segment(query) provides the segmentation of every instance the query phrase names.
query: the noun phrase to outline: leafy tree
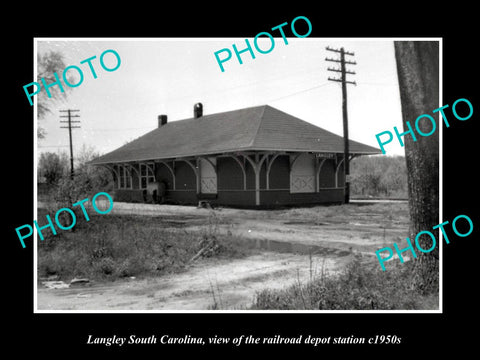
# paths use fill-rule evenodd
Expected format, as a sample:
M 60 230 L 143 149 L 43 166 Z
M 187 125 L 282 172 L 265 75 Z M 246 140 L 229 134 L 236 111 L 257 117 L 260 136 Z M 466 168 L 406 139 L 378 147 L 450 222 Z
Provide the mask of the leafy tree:
M 38 162 L 37 171 L 37 175 L 39 179 L 43 177 L 48 185 L 55 185 L 67 174 L 68 168 L 68 159 L 65 153 L 58 154 L 56 153 L 47 152 L 41 154 Z
M 64 176 L 58 184 L 58 187 L 54 197 L 56 201 L 64 205 L 68 206 L 77 201 L 87 197 L 91 198 L 95 194 L 100 191 L 104 191 L 109 192 L 113 186 L 113 180 L 111 172 L 106 168 L 88 165 L 89 161 L 101 155 L 92 147 L 83 145 L 76 158 L 75 170 L 73 180 L 68 176 Z
M 109 187 L 113 186 L 113 179 L 111 171 L 104 167 L 94 166 L 88 165 L 88 162 L 94 159 L 99 157 L 101 155 L 94 147 L 90 146 L 83 145 L 77 156 L 77 169 L 75 173 L 86 178 L 91 186 L 92 190 L 102 190 L 109 189 Z

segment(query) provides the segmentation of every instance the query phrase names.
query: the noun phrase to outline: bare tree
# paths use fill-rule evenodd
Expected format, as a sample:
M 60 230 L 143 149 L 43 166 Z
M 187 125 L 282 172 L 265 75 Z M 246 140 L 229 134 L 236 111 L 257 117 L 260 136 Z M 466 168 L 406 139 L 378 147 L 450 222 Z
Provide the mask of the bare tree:
M 415 120 L 422 114 L 432 114 L 432 110 L 439 108 L 439 45 L 437 41 L 395 41 L 394 46 L 398 75 L 404 131 L 408 131 L 407 120 L 415 129 Z M 411 222 L 409 231 L 411 235 L 412 242 L 418 232 L 425 230 L 432 231 L 432 227 L 439 223 L 439 142 L 437 129 L 432 135 L 425 137 L 416 134 L 416 142 L 409 133 L 404 136 L 405 149 L 408 178 L 409 205 Z M 416 288 L 425 293 L 438 290 L 439 263 L 438 244 L 435 249 L 428 253 L 416 252 L 419 258 L 415 261 L 414 274 L 414 284 Z M 431 239 L 427 236 L 419 238 L 419 245 L 426 250 L 432 246 Z M 419 129 L 424 133 L 430 133 L 432 125 L 427 121 L 419 121 Z M 437 113 L 435 115 L 436 123 L 440 126 Z M 435 234 L 438 240 L 438 229 Z
M 351 164 L 352 178 L 351 191 L 352 196 L 366 195 L 373 196 L 398 197 L 403 198 L 407 198 L 407 176 L 405 158 L 402 156 L 387 156 L 383 157 L 373 156 L 363 156 L 354 159 Z
M 56 79 L 53 73 L 57 73 L 58 77 L 61 79 L 66 66 L 63 59 L 63 55 L 59 52 L 51 50 L 42 54 L 40 53 L 37 54 L 37 82 L 42 85 L 42 77 L 47 84 L 55 83 Z M 52 96 L 50 99 L 45 91 L 40 91 L 37 96 L 37 108 L 38 118 L 40 119 L 45 117 L 47 113 L 51 112 L 51 107 L 57 102 L 65 99 L 70 88 L 67 86 L 63 86 L 64 91 L 63 94 L 58 86 L 52 86 L 49 90 Z M 38 126 L 37 138 L 44 138 L 46 133 L 44 128 Z

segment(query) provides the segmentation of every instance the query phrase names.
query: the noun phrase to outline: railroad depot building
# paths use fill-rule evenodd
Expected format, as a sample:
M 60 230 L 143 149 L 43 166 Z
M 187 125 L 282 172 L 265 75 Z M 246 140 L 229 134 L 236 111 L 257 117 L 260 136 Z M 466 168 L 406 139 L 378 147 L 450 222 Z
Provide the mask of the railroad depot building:
M 271 207 L 287 205 L 300 205 L 344 202 L 344 145 L 342 137 L 267 105 L 247 108 L 203 116 L 203 105 L 197 102 L 194 106 L 194 118 L 169 122 L 166 115 L 158 116 L 158 128 L 113 151 L 93 160 L 89 164 L 107 166 L 113 173 L 115 188 L 113 196 L 115 201 L 144 202 L 148 183 L 159 181 L 165 184 L 165 202 L 177 204 L 198 204 L 200 200 L 206 200 L 212 204 L 239 207 Z M 379 149 L 350 140 L 349 145 L 350 160 L 355 156 L 381 153 Z

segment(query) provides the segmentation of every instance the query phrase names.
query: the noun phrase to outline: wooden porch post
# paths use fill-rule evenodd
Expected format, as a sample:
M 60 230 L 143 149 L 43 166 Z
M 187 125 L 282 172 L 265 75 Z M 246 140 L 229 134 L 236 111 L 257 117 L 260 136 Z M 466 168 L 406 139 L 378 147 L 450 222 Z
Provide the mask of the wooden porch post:
M 258 155 L 260 154 L 256 153 L 255 156 L 255 162 L 256 166 L 254 167 L 255 179 L 255 205 L 260 205 L 260 172 L 261 164 L 259 168 L 258 162 L 259 164 Z
M 268 155 L 268 153 L 263 155 L 261 159 L 258 158 L 260 154 L 256 153 L 255 154 L 255 160 L 252 160 L 249 156 L 245 154 L 244 158 L 248 160 L 252 166 L 255 176 L 255 204 L 256 206 L 260 205 L 260 174 L 262 165 Z

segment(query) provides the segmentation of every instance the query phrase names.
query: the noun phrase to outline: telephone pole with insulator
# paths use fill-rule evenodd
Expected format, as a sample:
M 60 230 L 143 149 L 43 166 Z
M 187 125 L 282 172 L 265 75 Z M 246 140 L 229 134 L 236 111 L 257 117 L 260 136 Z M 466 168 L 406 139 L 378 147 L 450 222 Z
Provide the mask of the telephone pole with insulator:
M 345 60 L 345 55 L 354 56 L 353 52 L 345 51 L 343 47 L 339 49 L 334 49 L 327 46 L 326 50 L 340 54 L 340 59 L 325 58 L 326 61 L 335 62 L 340 64 L 340 69 L 336 68 L 329 68 L 326 70 L 330 71 L 340 73 L 340 78 L 334 78 L 328 77 L 329 81 L 341 82 L 342 86 L 342 102 L 344 149 L 344 180 L 345 184 L 344 189 L 344 202 L 348 204 L 350 195 L 349 173 L 349 149 L 348 126 L 347 97 L 347 84 L 352 84 L 356 86 L 356 81 L 347 81 L 346 76 L 348 74 L 355 75 L 356 73 L 346 69 L 346 64 L 352 65 L 356 65 L 356 61 Z

